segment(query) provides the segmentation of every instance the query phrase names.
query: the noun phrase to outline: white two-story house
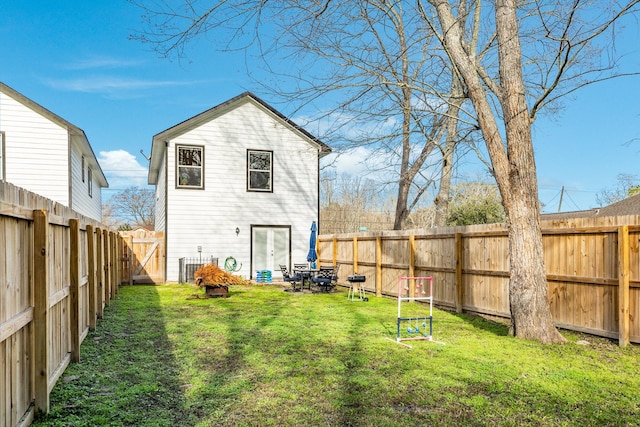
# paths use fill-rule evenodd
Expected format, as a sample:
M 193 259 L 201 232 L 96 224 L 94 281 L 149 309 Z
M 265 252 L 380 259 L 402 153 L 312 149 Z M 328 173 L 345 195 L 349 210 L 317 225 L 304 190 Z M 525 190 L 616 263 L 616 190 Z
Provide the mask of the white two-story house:
M 251 93 L 244 93 L 163 131 L 153 137 L 148 182 L 156 187 L 156 231 L 165 232 L 166 264 L 166 282 L 179 281 L 179 259 L 217 257 L 221 266 L 230 256 L 236 266 L 236 274 L 254 279 L 258 270 L 272 270 L 274 278 L 280 275 L 279 266 L 305 261 L 309 248 L 310 226 L 319 216 L 319 159 L 331 151 L 329 147 Z

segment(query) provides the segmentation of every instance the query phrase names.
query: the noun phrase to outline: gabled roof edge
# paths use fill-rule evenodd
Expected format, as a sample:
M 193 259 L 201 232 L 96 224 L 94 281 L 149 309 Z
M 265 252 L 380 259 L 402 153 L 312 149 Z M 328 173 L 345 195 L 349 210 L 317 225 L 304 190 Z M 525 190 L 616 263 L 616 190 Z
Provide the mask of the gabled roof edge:
M 248 91 L 242 93 L 200 113 L 156 134 L 152 138 L 151 160 L 149 166 L 148 183 L 152 185 L 156 183 L 157 174 L 159 169 L 165 141 L 175 138 L 188 130 L 202 119 L 235 104 L 245 98 L 250 98 L 261 106 L 269 111 L 289 126 L 314 143 L 318 145 L 321 157 L 331 153 L 332 149 L 326 144 L 274 108 L 259 97 Z
M 78 127 L 34 101 L 2 82 L 0 82 L 0 91 L 8 95 L 27 107 L 35 111 L 62 127 L 67 129 L 68 132 L 73 135 L 78 135 L 83 138 L 93 157 L 100 173 L 100 177 L 104 184 L 104 188 L 108 188 L 108 182 L 101 167 L 90 143 L 84 131 Z

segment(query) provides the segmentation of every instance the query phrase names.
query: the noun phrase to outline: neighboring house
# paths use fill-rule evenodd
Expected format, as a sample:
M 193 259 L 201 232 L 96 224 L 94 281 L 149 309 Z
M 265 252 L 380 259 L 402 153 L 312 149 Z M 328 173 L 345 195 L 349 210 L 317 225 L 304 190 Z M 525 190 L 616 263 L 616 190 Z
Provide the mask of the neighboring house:
M 251 93 L 244 93 L 153 136 L 148 183 L 156 186 L 156 231 L 164 232 L 166 241 L 166 282 L 176 282 L 179 278 L 179 263 L 181 258 L 218 258 L 221 267 L 228 257 L 233 257 L 239 270 L 235 274 L 254 279 L 258 270 L 272 270 L 274 278 L 280 276 L 279 265 L 305 262 L 308 253 L 311 223 L 319 218 L 319 159 L 331 151 L 329 147 Z
M 50 199 L 70 208 L 83 215 L 101 221 L 102 213 L 101 189 L 108 187 L 107 181 L 83 130 L 77 127 L 4 84 L 0 82 L 0 179 Z
M 640 194 L 638 194 L 627 198 L 607 206 L 587 210 L 566 212 L 542 214 L 541 219 L 544 220 L 560 220 L 576 218 L 584 218 L 607 217 L 615 216 L 640 215 Z

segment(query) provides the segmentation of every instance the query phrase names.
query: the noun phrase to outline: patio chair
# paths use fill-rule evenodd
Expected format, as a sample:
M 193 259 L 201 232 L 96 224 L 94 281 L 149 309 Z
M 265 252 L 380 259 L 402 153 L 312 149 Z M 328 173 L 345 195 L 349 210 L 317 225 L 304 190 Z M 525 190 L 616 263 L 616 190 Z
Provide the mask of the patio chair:
M 335 266 L 321 266 L 319 271 L 315 277 L 311 278 L 311 281 L 317 285 L 322 291 L 327 292 L 331 291 L 337 284 L 339 264 Z
M 295 291 L 298 282 L 301 282 L 302 278 L 299 274 L 297 274 L 291 275 L 288 270 L 286 265 L 279 265 L 282 273 L 283 279 L 286 283 L 291 283 Z
M 294 264 L 293 268 L 294 272 L 301 270 L 305 270 L 307 271 L 295 273 L 301 277 L 300 282 L 301 280 L 301 286 L 304 288 L 305 281 L 310 287 L 311 280 L 310 282 L 311 276 L 311 275 L 308 263 L 302 263 L 298 264 Z

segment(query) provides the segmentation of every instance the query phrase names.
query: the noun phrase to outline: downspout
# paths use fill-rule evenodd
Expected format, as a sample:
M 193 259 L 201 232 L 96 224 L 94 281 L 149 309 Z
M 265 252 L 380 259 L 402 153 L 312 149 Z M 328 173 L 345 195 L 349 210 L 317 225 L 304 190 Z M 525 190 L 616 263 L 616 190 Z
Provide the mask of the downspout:
M 72 163 L 71 159 L 72 153 L 72 137 L 71 132 L 69 128 L 67 128 L 68 144 L 68 151 L 67 155 L 68 169 L 67 173 L 68 181 L 68 207 L 75 211 L 73 204 L 73 188 L 72 181 L 73 183 L 72 168 Z
M 317 213 L 316 211 L 317 219 L 316 217 L 317 225 L 317 236 L 319 236 L 321 231 L 320 224 L 320 170 L 321 148 L 318 149 L 317 162 L 317 193 L 316 191 L 317 197 Z
M 165 182 L 164 193 L 165 191 L 164 204 L 165 219 L 164 230 L 164 255 L 165 261 L 163 282 L 167 281 L 168 260 L 167 256 L 168 246 L 168 196 L 169 198 L 168 189 L 168 178 L 169 174 L 168 167 L 168 148 L 170 144 L 169 141 L 165 141 L 165 150 L 164 154 L 165 162 Z

